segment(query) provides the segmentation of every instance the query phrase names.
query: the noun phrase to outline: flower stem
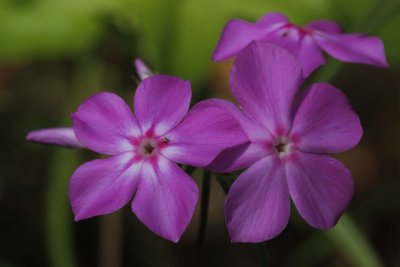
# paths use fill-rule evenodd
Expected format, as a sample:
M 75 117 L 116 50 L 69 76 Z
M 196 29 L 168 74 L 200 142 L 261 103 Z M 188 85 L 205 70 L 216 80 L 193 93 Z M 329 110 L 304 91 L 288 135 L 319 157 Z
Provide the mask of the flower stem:
M 103 267 L 116 267 L 121 266 L 122 261 L 121 257 L 122 237 L 122 215 L 120 211 L 99 218 L 100 226 L 99 259 L 98 266 Z
M 211 183 L 211 172 L 207 170 L 204 170 L 203 174 L 202 187 L 201 195 L 200 212 L 200 221 L 198 235 L 197 241 L 200 252 L 202 251 L 204 243 L 206 230 L 207 226 L 208 212 L 209 202 Z
M 342 216 L 338 224 L 333 228 L 324 232 L 326 236 L 332 243 L 336 248 L 344 257 L 348 263 L 352 266 L 381 267 L 384 266 L 376 252 L 367 239 L 359 229 L 358 225 L 353 221 L 350 215 L 345 213 Z
M 71 210 L 68 201 L 68 189 L 69 177 L 75 168 L 79 165 L 81 154 L 80 150 L 60 148 L 55 150 L 49 165 L 49 180 L 47 196 L 46 215 L 46 237 L 49 260 L 51 266 L 70 267 L 77 266 L 77 261 L 74 248 L 73 228 Z M 70 104 L 66 108 L 65 113 L 68 114 L 64 119 L 62 124 L 70 124 L 70 118 L 69 114 L 84 97 L 91 93 L 91 88 L 95 88 L 100 76 L 100 69 L 97 63 L 89 59 L 82 59 L 78 66 L 71 86 L 75 90 L 70 92 L 71 96 Z

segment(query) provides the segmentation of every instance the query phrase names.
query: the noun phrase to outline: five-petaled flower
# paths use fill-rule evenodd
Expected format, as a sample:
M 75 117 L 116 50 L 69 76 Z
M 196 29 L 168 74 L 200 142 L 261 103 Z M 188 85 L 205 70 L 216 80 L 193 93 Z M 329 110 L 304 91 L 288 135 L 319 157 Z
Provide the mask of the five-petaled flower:
M 364 63 L 383 67 L 387 67 L 383 44 L 379 37 L 370 37 L 359 34 L 345 34 L 341 32 L 341 29 L 335 22 L 327 20 L 319 20 L 311 22 L 303 27 L 293 24 L 282 14 L 273 12 L 266 15 L 253 24 L 245 21 L 235 19 L 228 22 L 225 27 L 212 57 L 214 61 L 219 61 L 227 59 L 235 55 L 249 44 L 252 40 L 267 41 L 283 47 L 296 56 L 300 62 L 303 68 L 303 74 L 305 78 L 318 67 L 326 63 L 321 49 L 337 59 L 347 62 Z M 267 58 L 262 60 L 271 60 Z
M 237 118 L 251 141 L 250 146 L 230 150 L 222 154 L 209 167 L 214 170 L 227 171 L 248 167 L 237 179 L 230 189 L 225 205 L 226 223 L 233 242 L 261 242 L 275 237 L 286 227 L 290 213 L 290 196 L 300 214 L 311 226 L 318 228 L 328 228 L 334 226 L 352 198 L 353 186 L 351 174 L 343 164 L 331 157 L 323 154 L 345 151 L 356 145 L 361 138 L 362 130 L 358 116 L 353 111 L 346 96 L 339 90 L 326 83 L 315 84 L 299 96 L 298 91 L 302 81 L 302 69 L 295 57 L 284 49 L 269 43 L 254 41 L 237 55 L 231 74 L 231 84 L 234 95 L 242 109 L 236 108 L 232 103 L 226 105 Z
M 223 149 L 249 141 L 238 123 L 231 114 L 224 109 L 225 101 L 221 100 L 199 102 L 188 113 L 191 97 L 190 83 L 173 76 L 155 75 L 142 81 L 136 91 L 134 101 L 134 115 L 122 99 L 115 94 L 106 92 L 98 93 L 84 101 L 73 115 L 73 130 L 66 128 L 35 131 L 28 135 L 29 140 L 63 145 L 82 146 L 109 157 L 88 162 L 82 165 L 73 173 L 70 183 L 69 196 L 76 220 L 79 220 L 116 211 L 132 200 L 132 210 L 147 227 L 157 234 L 172 241 L 177 242 L 188 224 L 193 214 L 198 197 L 198 190 L 194 181 L 176 163 L 186 164 L 198 167 L 203 167 L 209 164 Z M 76 137 L 79 142 L 74 141 Z

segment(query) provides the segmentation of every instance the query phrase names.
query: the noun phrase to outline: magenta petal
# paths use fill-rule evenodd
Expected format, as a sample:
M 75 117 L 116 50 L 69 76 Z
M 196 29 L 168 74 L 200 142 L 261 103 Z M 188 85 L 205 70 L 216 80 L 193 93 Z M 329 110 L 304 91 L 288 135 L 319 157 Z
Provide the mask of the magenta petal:
M 219 41 L 215 50 L 213 53 L 212 58 L 213 61 L 220 61 L 225 60 L 235 55 L 248 45 L 251 41 L 261 39 L 264 34 L 266 33 L 266 29 L 259 25 L 248 22 L 241 20 L 235 19 L 229 21 L 225 26 Z
M 191 91 L 190 82 L 181 79 L 177 77 L 162 75 L 154 75 L 142 81 L 136 91 L 134 102 L 135 114 L 144 132 L 150 129 L 154 130 L 156 135 L 162 135 L 176 126 L 184 117 L 188 111 L 191 98 Z
M 304 77 L 308 77 L 312 72 L 320 66 L 326 63 L 325 57 L 313 38 L 309 35 L 305 35 L 301 41 L 297 54 L 297 58 L 298 58 L 302 66 L 303 70 L 303 75 Z
M 302 217 L 312 226 L 318 228 L 329 228 L 334 226 L 341 215 L 350 203 L 353 192 L 353 181 L 349 170 L 340 162 L 328 156 L 305 153 L 299 152 L 297 157 L 292 161 L 289 161 L 286 166 L 288 184 L 291 196 L 297 209 Z
M 230 189 L 225 205 L 226 221 L 228 229 L 232 242 L 250 242 L 255 243 L 265 241 L 273 238 L 283 231 L 288 222 L 290 213 L 290 198 L 286 180 L 284 167 L 278 158 L 271 156 L 261 160 L 253 165 L 239 176 Z
M 290 129 L 291 123 L 291 108 L 294 97 L 302 81 L 302 69 L 295 57 L 290 53 L 284 49 L 268 43 L 262 42 L 253 42 L 239 53 L 234 63 L 231 74 L 231 82 L 233 94 L 240 104 L 247 115 L 263 125 L 273 133 Z
M 142 163 L 134 159 L 134 155 L 128 152 L 105 159 L 100 159 L 88 162 L 80 166 L 74 173 L 71 178 L 69 192 L 69 196 L 74 213 L 76 221 L 95 216 L 110 213 L 119 209 L 131 200 L 136 189 Z
M 74 126 L 74 131 L 79 142 L 90 149 L 99 153 L 112 155 L 131 150 L 132 148 L 130 141 L 132 137 L 136 137 L 141 134 L 140 129 L 130 109 L 120 97 L 112 93 L 102 92 L 89 97 L 86 101 L 81 104 L 76 112 L 72 114 Z
M 174 242 L 178 242 L 182 234 L 187 227 L 192 217 L 198 198 L 198 190 L 196 185 L 192 178 L 183 171 L 174 163 L 160 156 L 157 164 L 153 164 L 146 162 L 143 166 L 139 185 L 136 194 L 132 203 L 132 209 L 140 221 L 146 225 L 153 232 L 165 238 Z
M 281 13 L 277 12 L 271 12 L 269 13 L 268 13 L 259 19 L 257 22 L 258 25 L 266 26 L 281 25 L 289 22 L 286 16 Z
M 320 47 L 333 57 L 346 62 L 364 63 L 381 67 L 388 67 L 384 50 L 384 46 L 380 38 L 374 37 L 364 36 L 360 34 L 344 34 L 326 33 L 318 32 L 313 35 Z
M 328 20 L 315 20 L 317 21 L 313 21 L 306 25 L 305 24 L 305 28 L 310 28 L 314 30 L 321 31 L 329 33 L 341 33 L 341 28 L 336 22 Z
M 317 83 L 307 90 L 295 116 L 291 133 L 299 149 L 305 152 L 324 153 L 341 152 L 349 149 L 355 146 L 359 141 L 362 135 L 362 128 L 357 114 L 353 111 L 348 99 L 340 90 L 326 83 Z
M 248 142 L 248 139 L 237 120 L 233 117 L 231 113 L 225 109 L 223 105 L 218 104 L 224 100 L 216 101 L 205 100 L 200 102 L 195 105 L 185 118 L 180 125 L 165 135 L 169 141 L 168 146 L 161 151 L 163 155 L 173 161 L 199 167 L 203 167 L 211 163 L 221 151 L 230 147 L 234 147 Z
M 265 157 L 273 151 L 265 144 L 272 143 L 273 139 L 268 130 L 259 125 L 246 115 L 236 106 L 232 102 L 221 100 L 208 100 L 209 103 L 214 103 L 222 107 L 232 115 L 237 120 L 250 141 L 251 141 L 250 145 L 248 142 L 235 146 L 224 149 L 212 163 L 206 168 L 216 172 L 229 172 L 249 167 L 261 158 Z
M 314 40 L 311 35 L 295 27 L 282 27 L 266 35 L 262 40 L 267 41 L 286 49 L 298 58 L 303 69 L 303 75 L 306 79 L 315 69 L 321 65 L 327 63 L 321 50 Z
M 32 131 L 26 136 L 26 140 L 33 142 L 43 143 L 48 144 L 60 146 L 71 147 L 83 147 L 79 142 L 76 137 L 73 128 L 47 128 L 49 129 L 44 129 Z

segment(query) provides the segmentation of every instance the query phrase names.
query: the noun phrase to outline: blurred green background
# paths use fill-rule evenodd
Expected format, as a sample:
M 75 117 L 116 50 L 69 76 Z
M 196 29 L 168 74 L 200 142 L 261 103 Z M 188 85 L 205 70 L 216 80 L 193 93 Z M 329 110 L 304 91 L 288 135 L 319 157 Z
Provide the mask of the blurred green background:
M 400 0 L 129 0 L 0 0 L 0 243 L 0 266 L 54 266 L 58 267 L 89 266 L 317 266 L 400 266 L 400 179 L 399 175 L 400 133 L 399 99 L 400 81 Z M 176 245 L 157 237 L 143 226 L 131 212 L 129 206 L 114 214 L 74 223 L 67 197 L 69 175 L 80 164 L 97 156 L 91 152 L 32 144 L 24 141 L 25 134 L 32 129 L 70 125 L 69 114 L 89 95 L 98 91 L 115 91 L 131 103 L 138 81 L 131 61 L 138 56 L 159 72 L 180 76 L 192 82 L 195 101 L 211 96 L 230 98 L 228 78 L 231 62 L 215 64 L 209 59 L 224 25 L 229 18 L 241 18 L 254 21 L 265 13 L 271 11 L 283 11 L 292 21 L 301 24 L 317 19 L 325 18 L 337 20 L 347 32 L 356 31 L 380 36 L 384 41 L 390 69 L 382 69 L 364 65 L 344 64 L 333 61 L 313 74 L 309 81 L 327 81 L 340 88 L 348 95 L 364 126 L 364 136 L 359 146 L 338 156 L 352 171 L 356 185 L 354 199 L 347 213 L 333 230 L 325 231 L 317 230 L 308 226 L 294 213 L 287 229 L 277 238 L 263 244 L 230 244 L 224 222 L 223 203 L 226 195 L 216 180 L 212 179 L 209 219 L 204 248 L 200 254 L 196 242 L 199 218 L 198 207 L 192 222 L 180 242 Z M 201 186 L 200 171 L 193 173 L 197 183 Z

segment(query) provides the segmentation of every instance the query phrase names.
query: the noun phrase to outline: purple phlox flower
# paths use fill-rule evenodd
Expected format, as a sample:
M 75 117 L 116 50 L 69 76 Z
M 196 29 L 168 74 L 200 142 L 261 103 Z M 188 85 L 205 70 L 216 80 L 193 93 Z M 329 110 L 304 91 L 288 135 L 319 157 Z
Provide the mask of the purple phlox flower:
M 250 23 L 246 21 L 235 19 L 228 22 L 225 27 L 212 57 L 213 61 L 221 61 L 236 55 L 253 40 L 267 41 L 283 47 L 296 56 L 302 65 L 304 78 L 306 77 L 321 65 L 325 64 L 326 61 L 321 50 L 326 52 L 336 59 L 346 62 L 351 62 L 368 64 L 383 67 L 387 67 L 383 43 L 378 37 L 371 37 L 356 33 L 348 34 L 342 33 L 341 29 L 335 22 L 327 20 L 316 20 L 302 27 L 294 24 L 288 21 L 287 17 L 280 13 L 274 12 L 265 15 L 255 23 Z
M 82 103 L 72 115 L 74 134 L 82 145 L 91 150 L 110 157 L 89 161 L 82 165 L 73 173 L 70 183 L 69 196 L 76 220 L 114 212 L 130 202 L 132 210 L 141 222 L 155 233 L 176 243 L 186 228 L 193 214 L 198 197 L 198 189 L 193 179 L 176 164 L 179 163 L 199 167 L 207 166 L 225 148 L 247 142 L 248 140 L 240 125 L 224 107 L 224 100 L 198 102 L 188 113 L 191 97 L 190 83 L 175 77 L 164 75 L 155 75 L 142 81 L 136 91 L 134 99 L 134 114 L 122 99 L 113 93 L 103 92 L 95 94 Z
M 154 73 L 140 58 L 138 58 L 134 60 L 134 65 L 137 73 L 140 79 L 142 80 L 151 76 L 155 74 Z
M 233 184 L 228 194 L 225 207 L 227 227 L 233 242 L 259 242 L 271 239 L 278 235 L 287 225 L 290 213 L 290 198 L 292 199 L 301 217 L 312 226 L 318 228 L 329 228 L 334 226 L 351 200 L 353 191 L 353 182 L 349 170 L 340 162 L 326 154 L 348 150 L 358 143 L 363 132 L 358 117 L 353 111 L 346 96 L 339 90 L 329 84 L 321 83 L 314 84 L 301 95 L 299 104 L 295 99 L 302 80 L 302 69 L 296 58 L 286 50 L 269 43 L 254 41 L 237 55 L 231 74 L 231 83 L 233 94 L 241 106 L 241 110 L 226 102 L 226 107 L 240 122 L 251 142 L 249 146 L 230 150 L 227 156 L 224 151 L 209 167 L 217 171 L 231 171 L 241 168 L 248 167 Z

